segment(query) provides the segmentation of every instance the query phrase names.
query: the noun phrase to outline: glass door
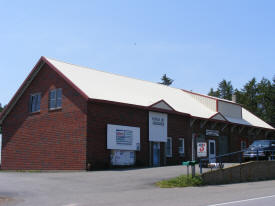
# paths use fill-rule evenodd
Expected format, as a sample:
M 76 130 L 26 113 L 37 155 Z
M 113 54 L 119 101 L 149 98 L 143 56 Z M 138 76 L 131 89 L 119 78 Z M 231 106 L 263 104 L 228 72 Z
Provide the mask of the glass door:
M 215 163 L 216 161 L 216 149 L 215 140 L 209 140 L 209 162 L 211 163 Z
M 160 166 L 160 143 L 158 142 L 153 142 L 153 166 Z

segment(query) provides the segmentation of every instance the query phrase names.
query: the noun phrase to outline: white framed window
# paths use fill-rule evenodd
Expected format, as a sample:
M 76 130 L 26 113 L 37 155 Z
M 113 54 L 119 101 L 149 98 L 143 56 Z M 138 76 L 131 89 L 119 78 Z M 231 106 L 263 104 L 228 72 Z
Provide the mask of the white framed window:
M 36 94 L 32 94 L 30 95 L 29 110 L 32 113 L 41 111 L 40 110 L 41 94 L 42 93 L 34 93 Z
M 243 150 L 247 148 L 247 146 L 246 141 L 242 140 L 241 141 L 241 150 Z
M 180 156 L 184 156 L 185 151 L 184 142 L 184 138 L 179 138 L 179 152 Z
M 62 106 L 62 90 L 60 87 L 59 89 L 55 89 L 50 91 L 49 94 L 49 108 L 50 110 L 55 109 L 61 108 Z
M 172 138 L 171 137 L 167 137 L 166 148 L 166 157 L 172 157 Z

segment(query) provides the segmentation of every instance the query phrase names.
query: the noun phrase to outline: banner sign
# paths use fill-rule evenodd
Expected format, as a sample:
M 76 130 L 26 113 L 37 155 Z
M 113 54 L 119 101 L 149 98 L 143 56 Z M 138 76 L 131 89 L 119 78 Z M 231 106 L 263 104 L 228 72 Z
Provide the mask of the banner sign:
M 197 157 L 206 157 L 207 155 L 207 143 L 205 142 L 198 142 L 197 145 Z
M 154 112 L 149 112 L 149 141 L 158 142 L 167 142 L 167 114 Z
M 107 149 L 122 150 L 130 150 L 134 151 L 136 150 L 140 151 L 140 128 L 136 127 L 131 127 L 127 126 L 117 125 L 108 124 L 107 127 Z
M 217 130 L 210 130 L 206 129 L 206 135 L 209 136 L 219 136 L 219 131 Z
M 111 164 L 114 165 L 122 165 L 120 166 L 127 165 L 134 165 L 135 161 L 135 151 L 131 151 L 117 150 L 112 150 L 111 153 Z

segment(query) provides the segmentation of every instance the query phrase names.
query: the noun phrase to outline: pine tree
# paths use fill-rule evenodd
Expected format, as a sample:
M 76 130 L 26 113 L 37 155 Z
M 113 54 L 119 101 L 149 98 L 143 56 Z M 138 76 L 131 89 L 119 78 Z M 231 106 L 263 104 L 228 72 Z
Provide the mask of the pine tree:
M 220 95 L 219 91 L 215 91 L 213 90 L 215 89 L 211 88 L 209 93 L 207 94 L 210 96 L 216 97 L 220 97 Z
M 222 80 L 218 85 L 218 89 L 216 91 L 212 88 L 211 88 L 209 93 L 208 94 L 208 95 L 216 97 L 225 99 L 230 100 L 232 99 L 233 89 L 233 85 L 232 87 L 231 81 Z
M 164 74 L 161 79 L 161 82 L 158 83 L 169 86 L 173 83 L 174 80 L 173 80 L 170 78 L 166 76 L 168 75 Z
M 231 83 L 231 81 L 226 81 L 225 79 L 223 80 L 219 83 L 218 91 L 220 94 L 220 98 L 227 99 L 227 100 L 231 100 L 232 98 L 233 91 L 233 87 Z

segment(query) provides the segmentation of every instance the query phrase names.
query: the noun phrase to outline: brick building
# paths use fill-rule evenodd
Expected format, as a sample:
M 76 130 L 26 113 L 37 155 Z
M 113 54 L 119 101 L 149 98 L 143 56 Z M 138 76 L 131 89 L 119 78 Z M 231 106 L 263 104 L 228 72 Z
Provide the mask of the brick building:
M 84 170 L 88 167 L 92 169 L 121 165 L 155 166 L 179 164 L 183 161 L 208 156 L 214 159 L 216 155 L 239 150 L 249 144 L 255 139 L 266 139 L 274 137 L 274 128 L 257 117 L 235 102 L 199 94 L 158 84 L 112 74 L 70 64 L 47 58 L 42 56 L 0 116 L 0 123 L 3 132 L 2 149 L 2 169 Z M 204 149 L 201 152 L 197 151 L 197 145 Z

